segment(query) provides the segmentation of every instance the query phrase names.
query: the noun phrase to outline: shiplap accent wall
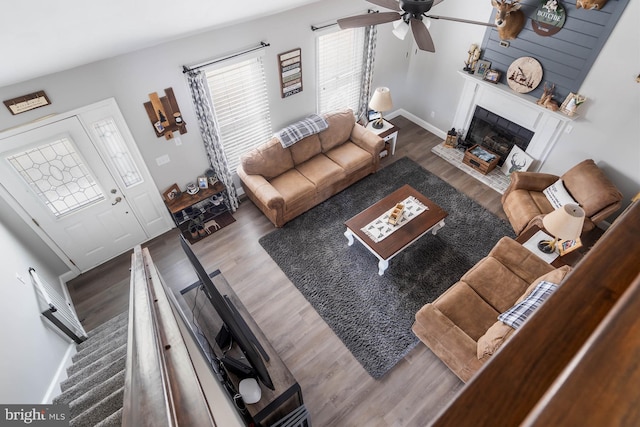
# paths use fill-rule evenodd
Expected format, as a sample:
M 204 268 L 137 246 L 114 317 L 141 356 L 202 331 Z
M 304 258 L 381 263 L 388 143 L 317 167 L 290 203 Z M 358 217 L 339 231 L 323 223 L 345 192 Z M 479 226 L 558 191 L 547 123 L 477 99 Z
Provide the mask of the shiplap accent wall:
M 526 24 L 516 39 L 509 41 L 509 47 L 500 47 L 500 40 L 496 28 L 487 28 L 482 45 L 482 58 L 491 62 L 491 68 L 502 72 L 501 83 L 506 84 L 506 70 L 515 59 L 525 56 L 531 56 L 541 63 L 543 70 L 543 78 L 540 84 L 530 95 L 538 97 L 542 94 L 544 81 L 555 85 L 555 98 L 560 104 L 570 92 L 579 93 L 581 85 L 626 6 L 630 0 L 609 0 L 601 10 L 576 9 L 575 0 L 567 1 L 558 0 L 566 10 L 566 20 L 562 29 L 553 36 L 539 36 L 532 28 L 531 19 L 542 0 L 522 0 L 522 9 L 526 17 Z M 491 23 L 495 17 L 495 9 L 491 17 Z M 590 94 L 580 93 L 588 98 Z

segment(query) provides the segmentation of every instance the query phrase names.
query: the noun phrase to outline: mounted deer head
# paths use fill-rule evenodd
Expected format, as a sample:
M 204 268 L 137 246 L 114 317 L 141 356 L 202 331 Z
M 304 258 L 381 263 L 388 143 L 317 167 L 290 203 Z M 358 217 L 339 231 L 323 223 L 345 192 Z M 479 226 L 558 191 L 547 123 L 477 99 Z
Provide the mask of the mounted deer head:
M 501 40 L 511 40 L 516 38 L 525 25 L 525 15 L 520 9 L 521 6 L 519 2 L 521 0 L 515 0 L 511 3 L 501 0 L 492 0 L 492 5 L 497 11 L 495 18 L 495 23 L 498 29 L 498 33 Z
M 598 10 L 602 9 L 607 2 L 607 0 L 577 0 L 576 3 L 576 8 L 593 9 Z

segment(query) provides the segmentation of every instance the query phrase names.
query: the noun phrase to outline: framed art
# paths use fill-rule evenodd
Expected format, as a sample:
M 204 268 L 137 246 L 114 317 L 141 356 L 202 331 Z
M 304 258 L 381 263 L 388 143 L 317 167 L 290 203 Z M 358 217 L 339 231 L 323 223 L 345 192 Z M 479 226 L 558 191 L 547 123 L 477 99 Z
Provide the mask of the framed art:
M 577 240 L 564 240 L 560 241 L 558 245 L 558 249 L 561 257 L 581 247 L 582 245 L 580 238 L 575 239 Z
M 490 69 L 489 71 L 488 69 L 484 75 L 484 80 L 494 83 L 498 83 L 501 77 L 501 72 L 496 70 Z
M 370 122 L 378 119 L 381 117 L 381 113 L 374 110 L 368 110 L 367 117 L 368 121 Z
M 181 192 L 177 184 L 174 184 L 168 188 L 163 194 L 163 196 L 166 201 L 170 201 L 175 199 L 178 198 L 181 194 Z
M 490 69 L 491 63 L 490 61 L 482 60 L 478 60 L 476 66 L 474 74 L 479 76 L 484 77 L 487 71 Z
M 513 172 L 520 171 L 527 171 L 533 162 L 533 158 L 520 148 L 518 146 L 514 145 L 511 150 L 500 169 L 506 176 L 510 176 Z
M 573 93 L 569 93 L 563 102 L 560 108 L 560 111 L 567 115 L 572 116 L 575 114 L 577 109 L 579 105 L 586 101 L 586 97 L 578 94 Z
M 207 189 L 208 187 L 208 178 L 205 176 L 200 176 L 202 177 L 198 177 L 198 187 L 201 189 Z

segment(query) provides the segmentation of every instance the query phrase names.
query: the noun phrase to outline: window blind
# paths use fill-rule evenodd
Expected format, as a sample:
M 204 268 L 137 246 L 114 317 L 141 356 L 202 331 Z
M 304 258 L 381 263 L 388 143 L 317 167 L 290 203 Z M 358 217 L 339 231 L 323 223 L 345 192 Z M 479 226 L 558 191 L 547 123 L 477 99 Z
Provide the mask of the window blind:
M 267 141 L 273 135 L 270 117 L 263 61 L 263 55 L 254 57 L 223 66 L 219 66 L 206 72 L 207 80 L 214 110 L 214 114 L 219 127 L 221 142 L 231 171 L 235 171 L 239 163 L 240 156 L 255 146 Z
M 354 113 L 358 111 L 364 61 L 364 44 L 365 28 L 355 28 L 342 30 L 328 34 L 318 36 L 317 42 L 318 84 L 317 107 L 318 113 L 326 112 L 347 107 L 351 108 Z

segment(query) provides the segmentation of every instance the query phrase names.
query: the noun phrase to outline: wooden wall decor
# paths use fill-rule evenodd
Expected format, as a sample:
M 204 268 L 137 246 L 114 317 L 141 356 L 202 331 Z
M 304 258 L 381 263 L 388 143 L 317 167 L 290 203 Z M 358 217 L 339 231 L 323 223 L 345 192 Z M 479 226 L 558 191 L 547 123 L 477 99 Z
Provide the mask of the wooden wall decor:
M 279 72 L 281 87 L 281 97 L 286 98 L 297 93 L 301 92 L 303 88 L 302 81 L 301 56 L 301 49 L 297 48 L 278 55 Z
M 542 0 L 521 0 L 522 10 L 527 18 L 525 26 L 517 38 L 501 45 L 501 41 L 495 28 L 487 28 L 482 45 L 482 59 L 490 61 L 492 68 L 503 73 L 500 83 L 505 83 L 505 73 L 512 62 L 523 55 L 533 57 L 541 63 L 544 73 L 542 81 L 555 86 L 556 100 L 562 100 L 570 93 L 580 93 L 580 87 L 624 10 L 630 0 L 610 0 L 599 10 L 576 8 L 576 0 L 558 0 L 557 3 L 563 6 L 565 13 L 563 25 L 558 31 L 543 37 L 535 31 L 534 24 L 539 24 L 534 18 Z M 539 98 L 544 93 L 542 84 L 529 94 Z M 495 15 L 494 9 L 489 22 L 493 22 Z
M 160 97 L 156 92 L 149 94 L 150 101 L 143 103 L 157 137 L 163 136 L 168 140 L 173 138 L 174 132 L 178 131 L 181 135 L 187 133 L 186 124 L 183 119 L 172 88 L 168 88 L 164 90 L 166 96 Z
M 13 115 L 15 115 L 51 104 L 51 103 L 44 91 L 38 91 L 33 93 L 32 93 L 4 101 L 5 105 Z

